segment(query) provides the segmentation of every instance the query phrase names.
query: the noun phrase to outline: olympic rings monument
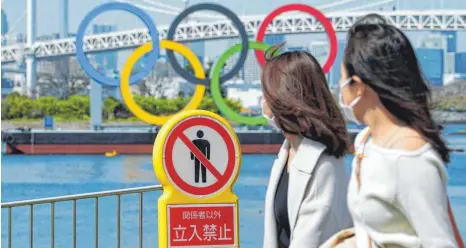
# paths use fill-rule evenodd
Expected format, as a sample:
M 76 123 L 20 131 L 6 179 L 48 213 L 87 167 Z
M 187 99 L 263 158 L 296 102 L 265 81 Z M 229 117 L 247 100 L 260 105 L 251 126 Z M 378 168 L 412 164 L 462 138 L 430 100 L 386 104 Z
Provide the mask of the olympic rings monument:
M 91 87 L 99 84 L 114 87 L 120 87 L 122 98 L 129 109 L 136 117 L 149 124 L 162 126 L 155 139 L 152 156 L 154 171 L 163 188 L 163 193 L 158 202 L 158 246 L 163 248 L 168 247 L 204 247 L 209 246 L 240 247 L 239 226 L 239 200 L 232 190 L 239 173 L 241 165 L 241 145 L 236 133 L 226 119 L 249 125 L 262 125 L 268 122 L 263 116 L 244 116 L 229 107 L 220 93 L 220 85 L 234 77 L 244 64 L 250 48 L 256 50 L 256 56 L 261 67 L 265 65 L 264 52 L 271 46 L 263 43 L 267 27 L 277 15 L 290 11 L 302 11 L 315 16 L 322 24 L 329 36 L 331 47 L 329 57 L 323 68 L 328 73 L 336 57 L 337 51 L 337 39 L 331 23 L 324 15 L 313 7 L 301 4 L 291 4 L 283 6 L 270 13 L 260 25 L 255 41 L 250 41 L 247 33 L 239 17 L 230 10 L 220 5 L 211 3 L 201 3 L 187 8 L 176 17 L 169 28 L 166 40 L 159 40 L 156 26 L 145 12 L 129 3 L 111 2 L 99 6 L 87 14 L 79 26 L 76 38 L 76 56 L 83 69 L 94 82 Z M 109 78 L 97 71 L 89 62 L 85 54 L 83 41 L 85 30 L 94 17 L 109 10 L 123 10 L 136 15 L 146 26 L 152 41 L 144 44 L 134 50 L 125 62 L 119 79 Z M 237 30 L 241 43 L 234 45 L 222 54 L 216 62 L 211 74 L 207 78 L 199 58 L 187 46 L 175 41 L 176 28 L 188 15 L 200 10 L 208 10 L 218 12 L 228 18 Z M 190 83 L 195 84 L 194 94 L 189 102 L 177 115 L 157 116 L 147 112 L 138 105 L 131 94 L 130 85 L 138 83 L 154 68 L 160 53 L 160 49 L 166 49 L 169 62 L 178 75 Z M 207 86 L 210 90 L 214 102 L 224 117 L 211 112 L 197 109 L 200 105 Z M 231 70 L 221 76 L 221 69 L 229 58 L 239 52 L 239 58 Z M 174 52 L 180 53 L 191 64 L 194 75 L 183 69 L 175 57 Z M 147 56 L 148 65 L 134 75 L 130 75 L 134 66 L 143 56 Z M 202 183 L 200 179 L 200 170 L 202 166 Z M 91 91 L 91 106 L 93 95 Z
M 328 35 L 330 43 L 330 50 L 328 58 L 323 67 L 324 73 L 328 72 L 336 59 L 337 49 L 337 38 L 331 22 L 318 10 L 308 5 L 300 4 L 288 4 L 280 7 L 269 13 L 259 27 L 255 41 L 250 41 L 247 33 L 239 17 L 230 10 L 222 5 L 211 3 L 203 3 L 190 6 L 183 11 L 174 19 L 169 28 L 166 40 L 159 40 L 157 27 L 148 14 L 131 4 L 119 2 L 109 2 L 95 8 L 86 15 L 79 26 L 76 38 L 76 57 L 86 74 L 92 79 L 91 88 L 91 121 L 96 118 L 101 119 L 101 102 L 92 99 L 100 99 L 101 90 L 92 90 L 93 87 L 99 89 L 103 85 L 114 87 L 120 87 L 122 98 L 129 109 L 136 117 L 149 124 L 161 126 L 173 116 L 157 116 L 147 112 L 137 105 L 130 91 L 130 85 L 136 84 L 152 71 L 160 55 L 160 49 L 165 49 L 169 62 L 178 75 L 190 83 L 195 84 L 194 93 L 190 101 L 181 111 L 198 109 L 204 95 L 206 87 L 210 87 L 211 95 L 215 104 L 224 117 L 240 124 L 251 125 L 262 125 L 268 123 L 263 116 L 245 116 L 236 112 L 227 105 L 220 92 L 220 85 L 235 76 L 243 65 L 248 55 L 249 49 L 254 49 L 258 61 L 261 66 L 265 65 L 264 51 L 268 49 L 270 45 L 263 43 L 267 28 L 274 18 L 283 13 L 290 11 L 300 11 L 311 15 L 321 22 Z M 86 56 L 85 51 L 84 37 L 86 29 L 90 22 L 101 13 L 114 10 L 119 10 L 128 12 L 138 17 L 146 26 L 152 41 L 144 44 L 136 49 L 125 62 L 119 78 L 110 78 L 104 75 L 92 66 Z M 176 28 L 188 15 L 200 10 L 210 10 L 222 14 L 231 21 L 238 31 L 241 43 L 233 46 L 223 53 L 216 62 L 210 76 L 206 78 L 204 70 L 198 58 L 187 46 L 175 41 Z M 189 62 L 194 70 L 194 75 L 183 69 L 175 57 L 174 52 L 180 53 Z M 231 70 L 220 76 L 221 70 L 228 59 L 236 53 L 239 53 L 239 58 Z M 147 65 L 138 73 L 131 75 L 131 70 L 139 59 L 147 55 Z

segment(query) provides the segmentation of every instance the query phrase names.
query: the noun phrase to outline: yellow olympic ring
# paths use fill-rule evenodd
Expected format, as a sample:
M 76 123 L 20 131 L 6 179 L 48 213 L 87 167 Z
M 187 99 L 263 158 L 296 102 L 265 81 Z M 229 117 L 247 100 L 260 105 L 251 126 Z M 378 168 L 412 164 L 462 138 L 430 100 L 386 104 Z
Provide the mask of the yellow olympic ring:
M 149 42 L 137 48 L 129 57 L 123 67 L 121 74 L 120 90 L 125 103 L 133 114 L 140 119 L 148 123 L 161 126 L 169 119 L 174 115 L 161 116 L 157 116 L 147 112 L 136 103 L 131 93 L 129 79 L 130 81 L 131 72 L 137 61 L 143 56 L 152 50 L 152 42 Z M 164 40 L 160 40 L 160 47 L 162 48 L 172 50 L 184 56 L 193 68 L 195 76 L 201 79 L 205 79 L 205 73 L 201 63 L 198 58 L 189 48 L 182 44 L 174 41 Z M 200 84 L 196 84 L 195 91 L 190 102 L 184 107 L 182 111 L 187 110 L 193 110 L 198 108 L 201 102 L 205 92 L 205 86 Z

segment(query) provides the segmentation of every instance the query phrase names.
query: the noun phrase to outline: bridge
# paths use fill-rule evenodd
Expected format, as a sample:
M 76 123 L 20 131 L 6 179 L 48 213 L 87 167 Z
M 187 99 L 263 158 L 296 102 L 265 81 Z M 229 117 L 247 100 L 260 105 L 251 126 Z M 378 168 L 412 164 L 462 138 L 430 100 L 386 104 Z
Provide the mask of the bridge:
M 443 10 L 437 11 L 428 10 L 424 11 L 395 11 L 378 13 L 385 17 L 389 23 L 398 27 L 405 31 L 436 31 L 455 30 L 459 31 L 466 30 L 466 10 Z M 75 55 L 75 38 L 62 39 L 40 42 L 35 42 L 31 47 L 20 44 L 2 47 L 1 65 L 23 60 L 25 56 L 33 56 L 37 59 L 49 59 L 55 57 Z M 125 31 L 86 36 L 84 40 L 84 51 L 92 53 L 133 48 L 152 40 L 146 29 L 136 29 Z M 238 36 L 238 32 L 231 22 L 226 19 L 212 22 L 192 22 L 180 25 L 176 32 L 175 39 L 179 41 L 188 41 L 233 38 Z M 268 27 L 267 34 L 296 34 L 325 32 L 323 26 L 314 18 L 306 14 L 297 14 L 293 15 L 283 15 L 276 18 Z M 336 32 L 345 32 L 361 17 L 371 12 L 366 11 L 347 13 L 340 12 L 327 14 Z M 241 17 L 247 33 L 251 36 L 255 36 L 262 20 L 266 17 L 263 15 L 245 16 Z M 168 26 L 158 27 L 160 38 L 165 40 L 168 30 Z

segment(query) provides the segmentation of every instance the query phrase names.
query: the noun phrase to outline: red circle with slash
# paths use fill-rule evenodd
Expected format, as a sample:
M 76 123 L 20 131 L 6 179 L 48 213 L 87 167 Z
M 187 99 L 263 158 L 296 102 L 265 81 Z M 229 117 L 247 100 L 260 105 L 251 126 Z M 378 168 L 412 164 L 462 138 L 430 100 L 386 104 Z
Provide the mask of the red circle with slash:
M 163 154 L 164 158 L 165 169 L 169 178 L 176 187 L 188 194 L 198 196 L 208 196 L 218 192 L 226 186 L 232 177 L 235 170 L 236 160 L 235 144 L 234 143 L 233 138 L 230 134 L 228 129 L 214 119 L 207 117 L 193 117 L 181 121 L 172 131 L 168 136 L 165 145 Z M 215 167 L 191 141 L 184 133 L 184 131 L 194 126 L 204 126 L 212 129 L 220 135 L 225 143 L 227 150 L 227 163 L 226 168 L 223 174 L 216 169 Z M 193 186 L 182 179 L 176 170 L 174 164 L 173 157 L 175 142 L 179 139 L 185 145 L 217 180 L 216 182 L 208 186 Z

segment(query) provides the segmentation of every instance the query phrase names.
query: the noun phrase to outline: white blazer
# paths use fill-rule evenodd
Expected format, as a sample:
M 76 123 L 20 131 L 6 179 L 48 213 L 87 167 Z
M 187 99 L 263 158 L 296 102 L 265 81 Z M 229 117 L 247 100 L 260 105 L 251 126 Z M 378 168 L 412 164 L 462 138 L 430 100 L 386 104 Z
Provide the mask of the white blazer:
M 323 153 L 326 147 L 321 143 L 304 138 L 301 143 L 289 167 L 288 203 L 288 215 L 291 229 L 290 248 L 309 248 L 318 247 L 334 234 L 341 230 L 352 226 L 352 221 L 347 206 L 347 189 L 349 177 L 345 167 L 344 158 L 336 158 Z M 263 248 L 278 248 L 278 238 L 274 208 L 274 200 L 277 186 L 288 157 L 289 142 L 285 141 L 272 168 L 265 201 L 264 239 Z

